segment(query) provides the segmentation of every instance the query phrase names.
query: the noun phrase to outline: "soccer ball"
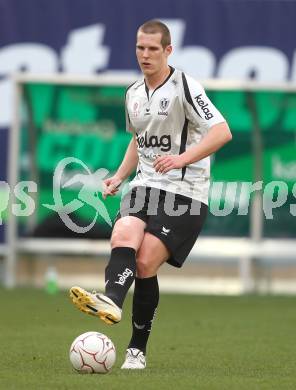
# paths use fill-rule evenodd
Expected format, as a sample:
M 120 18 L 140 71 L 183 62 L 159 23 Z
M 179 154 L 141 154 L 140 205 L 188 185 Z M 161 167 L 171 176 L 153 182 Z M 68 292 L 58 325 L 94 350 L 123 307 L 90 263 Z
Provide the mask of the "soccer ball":
M 92 331 L 94 332 L 87 332 L 80 335 L 74 340 L 70 348 L 69 355 L 73 368 L 80 373 L 95 373 L 104 374 L 109 372 L 114 364 L 116 359 L 116 351 L 113 342 L 105 335 L 101 333 Z

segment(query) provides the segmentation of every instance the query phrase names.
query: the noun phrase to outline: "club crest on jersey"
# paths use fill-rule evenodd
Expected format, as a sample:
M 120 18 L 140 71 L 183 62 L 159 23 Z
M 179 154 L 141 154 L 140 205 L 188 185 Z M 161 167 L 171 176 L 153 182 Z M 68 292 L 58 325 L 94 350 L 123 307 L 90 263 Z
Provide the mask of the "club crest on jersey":
M 137 100 L 136 100 L 132 102 L 132 116 L 134 117 L 138 117 L 140 112 L 140 102 Z
M 168 107 L 169 103 L 169 99 L 167 98 L 163 98 L 161 99 L 159 104 L 161 112 L 160 110 L 158 113 L 158 115 L 163 115 L 168 116 L 168 112 L 166 110 Z

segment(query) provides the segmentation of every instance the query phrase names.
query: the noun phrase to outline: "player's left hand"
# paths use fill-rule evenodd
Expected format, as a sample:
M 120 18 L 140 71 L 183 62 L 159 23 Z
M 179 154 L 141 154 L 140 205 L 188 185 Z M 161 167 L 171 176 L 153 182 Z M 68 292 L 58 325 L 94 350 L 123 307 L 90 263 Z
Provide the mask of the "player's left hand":
M 153 164 L 154 168 L 155 168 L 156 172 L 162 173 L 166 173 L 173 169 L 178 169 L 182 168 L 185 164 L 181 155 L 167 155 L 163 156 L 160 156 L 156 158 Z

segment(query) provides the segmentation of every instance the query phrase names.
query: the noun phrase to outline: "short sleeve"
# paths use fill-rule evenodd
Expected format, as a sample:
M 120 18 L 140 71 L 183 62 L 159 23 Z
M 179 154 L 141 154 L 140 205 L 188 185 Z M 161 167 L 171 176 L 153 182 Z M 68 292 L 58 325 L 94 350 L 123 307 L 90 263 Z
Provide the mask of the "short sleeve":
M 207 96 L 204 89 L 199 82 L 188 76 L 182 73 L 182 79 L 184 91 L 184 107 L 186 116 L 191 122 L 207 131 L 209 129 L 213 126 L 219 123 L 225 122 L 225 119 L 219 111 L 210 100 Z

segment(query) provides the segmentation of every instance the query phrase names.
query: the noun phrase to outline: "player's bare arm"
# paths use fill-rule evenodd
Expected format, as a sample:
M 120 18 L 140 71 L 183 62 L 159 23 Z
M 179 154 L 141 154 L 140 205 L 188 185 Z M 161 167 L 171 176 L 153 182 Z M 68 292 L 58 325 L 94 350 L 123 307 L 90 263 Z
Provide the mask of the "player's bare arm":
M 136 142 L 135 137 L 133 137 L 128 146 L 124 157 L 120 166 L 114 176 L 110 177 L 104 181 L 105 188 L 103 193 L 103 197 L 111 196 L 115 195 L 118 191 L 120 185 L 135 169 L 138 163 L 138 158 Z
M 154 167 L 157 172 L 164 173 L 168 172 L 173 169 L 178 169 L 195 162 L 200 160 L 218 151 L 221 147 L 232 139 L 232 135 L 226 121 L 212 126 L 208 133 L 198 145 L 193 146 L 183 153 L 179 155 L 169 155 L 161 156 L 156 159 L 154 163 Z

